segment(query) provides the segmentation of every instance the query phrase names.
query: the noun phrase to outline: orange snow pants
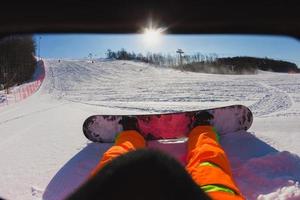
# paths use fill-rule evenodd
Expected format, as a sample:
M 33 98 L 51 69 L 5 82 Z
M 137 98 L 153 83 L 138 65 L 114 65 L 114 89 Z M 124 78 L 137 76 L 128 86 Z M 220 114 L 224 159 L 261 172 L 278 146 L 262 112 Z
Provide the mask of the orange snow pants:
M 201 188 L 204 191 L 214 200 L 245 200 L 233 179 L 230 164 L 224 151 L 217 141 L 217 135 L 212 126 L 198 126 L 193 129 L 189 135 L 187 161 L 186 169 L 193 179 Z M 146 143 L 143 137 L 136 131 L 123 131 L 117 138 L 114 146 L 113 146 L 104 153 L 102 158 L 94 170 L 92 171 L 91 176 L 93 176 L 104 166 L 109 162 L 118 156 L 133 150 L 146 147 Z

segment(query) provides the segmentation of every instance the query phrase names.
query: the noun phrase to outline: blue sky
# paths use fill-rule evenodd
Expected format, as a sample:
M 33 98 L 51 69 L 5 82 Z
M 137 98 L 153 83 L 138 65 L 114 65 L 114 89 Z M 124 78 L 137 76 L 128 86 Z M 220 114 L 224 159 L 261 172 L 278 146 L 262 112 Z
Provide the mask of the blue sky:
M 144 53 L 151 52 L 167 54 L 174 54 L 179 47 L 187 54 L 192 54 L 198 52 L 205 54 L 215 53 L 219 55 L 219 57 L 230 56 L 247 56 L 266 57 L 290 61 L 296 63 L 300 68 L 300 41 L 293 38 L 281 36 L 244 35 L 168 35 L 168 34 L 160 36 L 159 41 L 156 41 L 155 45 L 149 45 L 149 43 L 145 42 L 145 36 L 142 34 L 42 34 L 38 35 L 34 35 L 38 46 L 40 37 L 40 48 L 41 56 L 47 58 L 82 58 L 87 57 L 90 52 L 96 57 L 105 57 L 105 53 L 107 49 L 116 50 L 123 48 L 129 51 L 133 51 L 137 53 Z

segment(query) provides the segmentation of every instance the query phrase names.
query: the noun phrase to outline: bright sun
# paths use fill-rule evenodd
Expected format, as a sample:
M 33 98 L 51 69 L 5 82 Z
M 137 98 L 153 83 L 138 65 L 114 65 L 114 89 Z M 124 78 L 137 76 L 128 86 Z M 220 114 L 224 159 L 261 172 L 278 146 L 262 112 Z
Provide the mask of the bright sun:
M 144 31 L 144 35 L 143 33 L 144 40 L 147 46 L 154 46 L 160 43 L 161 38 L 163 30 L 162 29 L 158 29 L 146 28 Z

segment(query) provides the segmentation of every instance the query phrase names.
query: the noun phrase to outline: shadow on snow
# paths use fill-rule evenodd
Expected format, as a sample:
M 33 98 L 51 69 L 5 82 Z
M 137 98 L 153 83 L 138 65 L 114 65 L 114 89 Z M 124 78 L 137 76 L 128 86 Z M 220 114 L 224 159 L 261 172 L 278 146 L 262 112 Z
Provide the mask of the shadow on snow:
M 234 177 L 242 192 L 248 200 L 257 199 L 259 194 L 268 194 L 274 192 L 280 188 L 285 187 L 300 181 L 300 158 L 298 155 L 285 151 L 280 152 L 255 136 L 244 131 L 242 131 L 238 134 L 236 133 L 225 135 L 221 142 L 228 156 L 231 163 Z
M 53 200 L 64 199 L 84 182 L 88 177 L 90 172 L 93 168 L 99 161 L 103 152 L 107 150 L 111 145 L 105 144 L 90 143 L 85 147 L 77 154 L 66 163 L 56 174 L 52 179 L 48 185 L 43 195 L 43 200 Z
M 231 133 L 221 137 L 221 143 L 228 155 L 232 168 L 234 177 L 242 192 L 247 199 L 256 199 L 259 194 L 267 194 L 275 191 L 279 188 L 290 185 L 292 180 L 293 182 L 300 181 L 300 159 L 298 156 L 286 151 L 280 152 L 254 135 L 244 131 L 240 131 L 239 133 Z M 90 143 L 64 165 L 51 180 L 46 189 L 43 195 L 43 199 L 48 200 L 52 200 L 63 199 L 82 184 L 87 178 L 89 173 L 98 162 L 103 152 L 110 147 L 111 144 L 102 144 Z M 181 144 L 179 148 L 183 148 Z

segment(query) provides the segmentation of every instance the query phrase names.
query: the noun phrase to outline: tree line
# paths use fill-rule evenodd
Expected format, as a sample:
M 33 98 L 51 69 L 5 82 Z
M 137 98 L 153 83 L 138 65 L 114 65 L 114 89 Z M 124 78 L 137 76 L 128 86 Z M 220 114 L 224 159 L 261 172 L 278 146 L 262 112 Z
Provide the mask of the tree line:
M 237 69 L 248 69 L 252 68 L 261 70 L 266 71 L 280 72 L 289 73 L 300 73 L 300 69 L 298 67 L 295 63 L 267 58 L 262 58 L 250 57 L 242 56 L 244 57 L 240 57 L 220 58 L 216 61 L 222 65 L 231 66 Z
M 252 74 L 257 73 L 257 70 L 271 71 L 275 72 L 296 73 L 300 73 L 300 69 L 298 67 L 295 63 L 280 60 L 276 60 L 269 58 L 262 58 L 242 56 L 230 57 L 225 57 L 219 58 L 217 54 L 205 54 L 197 53 L 190 55 L 185 55 L 180 58 L 179 55 L 172 55 L 168 54 L 166 55 L 158 53 L 148 53 L 144 55 L 140 53 L 129 52 L 123 49 L 117 51 L 113 51 L 108 48 L 106 55 L 108 59 L 125 60 L 130 60 L 139 61 L 152 64 L 166 67 L 170 67 L 176 69 L 186 71 L 209 73 L 224 74 Z
M 108 59 L 125 60 L 132 60 L 159 65 L 163 65 L 166 59 L 163 55 L 159 54 L 149 53 L 148 54 L 144 56 L 143 54 L 139 53 L 137 54 L 133 52 L 129 52 L 122 48 L 121 50 L 116 51 L 116 52 L 109 49 L 107 51 L 106 56 Z
M 185 64 L 197 62 L 202 62 L 209 63 L 213 61 L 217 58 L 217 54 L 212 54 L 206 55 L 199 53 L 197 53 L 193 55 L 185 55 L 181 61 L 177 55 L 166 54 L 158 53 L 151 53 L 149 52 L 145 55 L 141 53 L 129 52 L 122 48 L 123 49 L 117 51 L 113 51 L 109 48 L 106 53 L 106 58 L 108 59 L 123 60 L 130 60 L 139 61 L 156 65 L 164 66 L 169 67 L 176 67 L 180 65 Z
M 9 36 L 4 38 L 0 40 L 0 90 L 5 88 L 8 92 L 8 88 L 12 86 L 21 84 L 31 79 L 36 67 L 35 51 L 36 45 L 31 35 L 15 35 L 13 36 Z

